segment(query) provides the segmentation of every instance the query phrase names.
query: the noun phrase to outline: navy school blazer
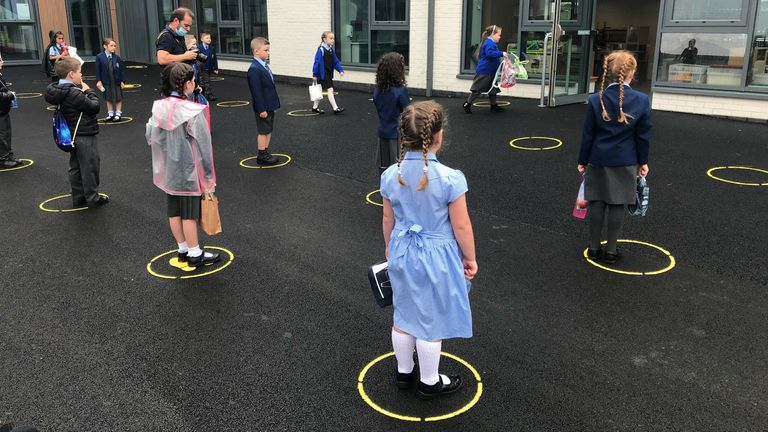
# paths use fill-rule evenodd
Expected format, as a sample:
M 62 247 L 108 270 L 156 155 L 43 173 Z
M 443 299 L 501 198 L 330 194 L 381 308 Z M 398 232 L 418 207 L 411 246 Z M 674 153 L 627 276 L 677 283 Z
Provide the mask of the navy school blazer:
M 202 70 L 209 71 L 216 71 L 219 69 L 218 64 L 218 60 L 215 47 L 209 44 L 206 50 L 201 42 L 198 46 L 199 52 L 207 56 L 207 60 L 203 64 Z
M 651 109 L 649 99 L 646 94 L 634 90 L 626 84 L 624 88 L 623 112 L 627 115 L 629 124 L 618 124 L 619 110 L 619 88 L 617 83 L 605 89 L 603 96 L 603 101 L 611 120 L 607 122 L 603 120 L 599 93 L 592 94 L 588 100 L 588 110 L 584 124 L 578 162 L 581 166 L 591 164 L 595 166 L 608 167 L 639 165 L 648 164 L 651 129 Z
M 102 84 L 106 86 L 111 84 L 109 72 L 108 61 L 106 53 L 103 51 L 96 56 L 95 63 L 95 72 L 96 80 L 102 82 Z M 117 85 L 118 84 L 124 81 L 122 59 L 116 54 L 112 54 L 113 59 L 114 73 Z
M 247 75 L 248 83 L 252 98 L 254 111 L 258 114 L 265 111 L 270 112 L 277 110 L 280 106 L 280 102 L 277 93 L 275 83 L 268 72 L 255 58 L 248 70 Z

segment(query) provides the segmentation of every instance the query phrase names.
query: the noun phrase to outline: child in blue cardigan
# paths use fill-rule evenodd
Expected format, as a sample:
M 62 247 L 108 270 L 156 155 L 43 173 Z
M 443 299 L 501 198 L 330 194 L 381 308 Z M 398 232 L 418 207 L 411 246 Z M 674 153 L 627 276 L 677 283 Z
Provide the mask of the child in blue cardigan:
M 116 53 L 116 42 L 111 38 L 108 37 L 103 39 L 103 45 L 104 51 L 98 54 L 95 61 L 95 75 L 97 80 L 96 87 L 102 92 L 108 108 L 106 121 L 120 121 L 122 114 L 122 101 L 123 97 L 122 90 L 125 85 L 121 59 Z
M 333 109 L 333 114 L 338 114 L 344 111 L 344 108 L 339 108 L 334 98 L 333 79 L 334 69 L 339 72 L 340 76 L 344 77 L 344 70 L 333 48 L 335 40 L 335 36 L 333 32 L 327 31 L 322 33 L 321 44 L 318 48 L 315 55 L 312 74 L 313 74 L 313 81 L 321 83 L 323 89 L 327 91 L 328 99 Z M 312 111 L 319 114 L 324 114 L 323 110 L 319 109 L 319 101 L 314 101 Z
M 501 38 L 502 28 L 497 25 L 491 25 L 486 28 L 481 38 L 482 44 L 479 48 L 479 60 L 476 70 L 476 74 L 469 92 L 471 92 L 463 106 L 466 113 L 471 115 L 471 107 L 473 102 L 481 93 L 488 92 L 490 101 L 490 108 L 492 112 L 500 112 L 505 110 L 501 107 L 499 107 L 496 100 L 496 95 L 501 91 L 497 88 L 491 88 L 502 57 L 507 57 L 507 53 L 498 49 L 497 44 Z

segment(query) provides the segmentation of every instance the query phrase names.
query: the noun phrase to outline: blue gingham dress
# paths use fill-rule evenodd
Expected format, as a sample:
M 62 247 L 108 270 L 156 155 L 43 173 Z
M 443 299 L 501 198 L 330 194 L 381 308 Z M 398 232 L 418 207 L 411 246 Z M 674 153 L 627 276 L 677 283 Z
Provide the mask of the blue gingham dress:
M 470 338 L 472 334 L 472 318 L 468 295 L 471 284 L 464 278 L 462 256 L 449 219 L 448 205 L 468 191 L 467 181 L 461 172 L 442 165 L 433 154 L 429 154 L 428 185 L 426 191 L 417 191 L 424 165 L 421 152 L 408 152 L 402 163 L 402 176 L 408 185 L 399 185 L 397 178 L 397 165 L 390 166 L 381 176 L 381 195 L 390 201 L 394 212 L 395 224 L 389 243 L 388 271 L 393 291 L 394 326 L 420 339 L 429 341 L 452 338 Z

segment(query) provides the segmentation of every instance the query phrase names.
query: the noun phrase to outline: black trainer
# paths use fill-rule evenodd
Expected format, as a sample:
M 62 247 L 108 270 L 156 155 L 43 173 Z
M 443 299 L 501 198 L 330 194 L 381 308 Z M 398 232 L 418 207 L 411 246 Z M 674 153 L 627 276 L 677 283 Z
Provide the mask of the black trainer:
M 187 261 L 189 266 L 196 267 L 205 265 L 212 264 L 220 260 L 220 254 L 218 253 L 206 252 L 203 248 L 203 253 L 196 257 L 187 256 Z
M 273 165 L 278 163 L 278 158 L 270 154 L 270 153 L 266 151 L 262 152 L 260 150 L 258 154 L 256 160 L 258 165 Z
M 587 253 L 588 258 L 589 258 L 593 260 L 599 260 L 602 254 L 602 248 L 598 249 L 596 249 L 588 248 Z
M 7 159 L 0 160 L 0 168 L 14 168 L 19 166 L 23 163 L 21 161 L 11 158 Z
M 443 384 L 442 376 L 439 376 L 438 382 L 433 385 L 427 385 L 420 381 L 419 382 L 417 388 L 417 396 L 422 399 L 431 399 L 452 393 L 458 390 L 462 386 L 463 382 L 460 376 L 456 375 L 448 376 L 450 380 L 450 384 Z
M 611 265 L 616 263 L 616 262 L 620 259 L 621 255 L 618 251 L 614 254 L 613 254 L 606 252 L 603 255 L 603 261 L 607 264 Z
M 462 106 L 466 114 L 472 114 L 471 107 L 469 103 L 467 102 L 465 102 Z
M 100 195 L 98 200 L 89 207 L 95 208 L 103 206 L 109 203 L 110 200 L 108 196 L 104 196 Z
M 505 110 L 506 109 L 498 105 L 491 105 L 490 107 L 490 111 L 493 112 L 504 112 Z

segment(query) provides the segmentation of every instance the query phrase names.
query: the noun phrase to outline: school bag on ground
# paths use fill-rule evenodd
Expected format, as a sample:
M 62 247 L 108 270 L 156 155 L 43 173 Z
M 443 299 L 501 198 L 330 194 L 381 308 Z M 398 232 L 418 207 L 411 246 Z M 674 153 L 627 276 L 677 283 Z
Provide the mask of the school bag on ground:
M 82 116 L 82 111 L 80 114 L 74 133 L 71 132 L 64 116 L 60 109 L 60 105 L 55 108 L 52 120 L 52 128 L 54 141 L 59 149 L 66 152 L 71 152 L 75 147 L 75 138 Z

